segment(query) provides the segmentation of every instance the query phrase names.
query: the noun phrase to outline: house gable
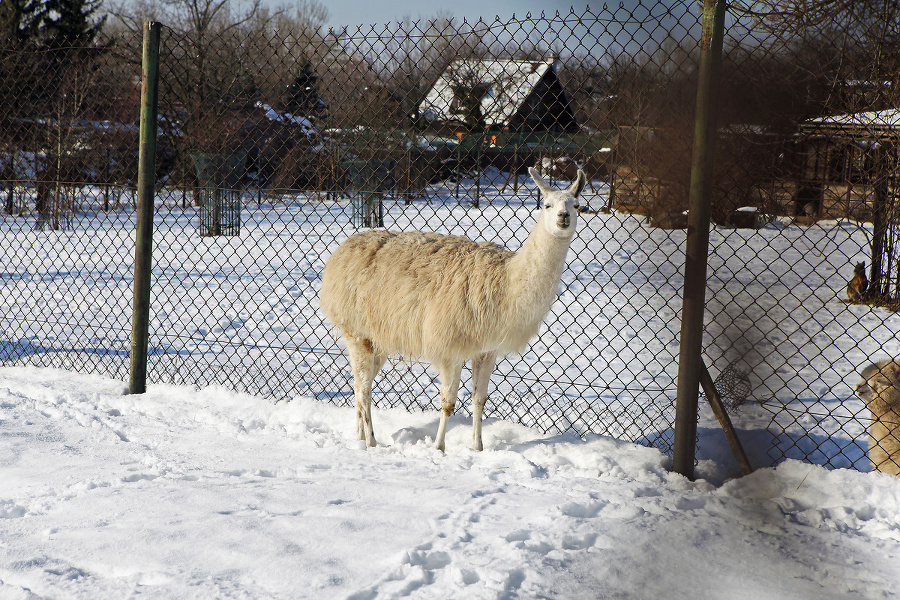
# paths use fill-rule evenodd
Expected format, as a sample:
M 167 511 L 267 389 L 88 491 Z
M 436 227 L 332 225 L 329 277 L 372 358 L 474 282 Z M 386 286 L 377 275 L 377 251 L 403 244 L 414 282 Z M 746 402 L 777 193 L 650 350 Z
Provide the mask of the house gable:
M 518 129 L 571 129 L 576 126 L 574 114 L 569 104 L 568 98 L 556 74 L 552 63 L 546 61 L 479 60 L 460 60 L 452 62 L 431 89 L 418 109 L 425 121 L 432 123 L 454 122 L 474 124 L 473 110 L 477 109 L 478 117 L 485 127 L 494 129 L 508 127 Z

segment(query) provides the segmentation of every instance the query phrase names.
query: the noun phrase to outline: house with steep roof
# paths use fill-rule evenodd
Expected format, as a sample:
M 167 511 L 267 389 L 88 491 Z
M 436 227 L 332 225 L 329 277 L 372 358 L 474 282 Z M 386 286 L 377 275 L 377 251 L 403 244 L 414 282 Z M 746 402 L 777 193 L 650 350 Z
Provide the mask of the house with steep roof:
M 558 77 L 554 61 L 539 61 L 462 59 L 452 62 L 436 81 L 419 107 L 419 113 L 426 123 L 439 128 L 443 125 L 458 127 L 462 125 L 472 129 L 509 129 L 519 131 L 574 131 L 578 128 L 569 98 Z

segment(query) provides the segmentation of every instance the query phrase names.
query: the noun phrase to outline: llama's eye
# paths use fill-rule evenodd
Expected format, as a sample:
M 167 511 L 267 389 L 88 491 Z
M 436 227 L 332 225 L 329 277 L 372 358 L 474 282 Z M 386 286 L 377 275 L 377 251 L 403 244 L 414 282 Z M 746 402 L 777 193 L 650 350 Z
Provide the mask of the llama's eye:
M 885 378 L 881 377 L 875 377 L 870 382 L 871 387 L 875 388 L 879 388 L 883 389 L 891 387 L 891 382 Z
M 551 207 L 552 206 L 548 203 L 545 203 L 544 206 L 545 209 L 550 209 Z
M 580 208 L 580 205 L 576 203 L 576 204 L 573 205 L 573 208 L 577 210 L 578 209 Z

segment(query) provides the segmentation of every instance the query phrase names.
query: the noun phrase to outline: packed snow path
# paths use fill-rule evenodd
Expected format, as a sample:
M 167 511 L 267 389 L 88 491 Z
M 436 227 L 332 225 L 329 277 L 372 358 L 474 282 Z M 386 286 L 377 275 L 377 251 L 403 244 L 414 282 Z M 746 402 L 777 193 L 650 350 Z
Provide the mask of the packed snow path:
M 667 458 L 655 450 L 602 437 L 546 436 L 524 427 L 492 419 L 485 424 L 485 453 L 467 450 L 470 428 L 462 418 L 452 421 L 445 456 L 430 446 L 438 414 L 376 409 L 375 422 L 382 445 L 366 452 L 353 437 L 354 411 L 304 399 L 278 404 L 224 390 L 152 385 L 145 395 L 127 396 L 123 382 L 65 371 L 30 368 L 0 368 L 0 596 L 4 598 L 423 598 L 810 599 L 891 598 L 900 595 L 900 478 L 789 462 L 722 485 L 723 466 L 704 460 L 697 469 L 709 481 L 690 482 L 667 471 Z

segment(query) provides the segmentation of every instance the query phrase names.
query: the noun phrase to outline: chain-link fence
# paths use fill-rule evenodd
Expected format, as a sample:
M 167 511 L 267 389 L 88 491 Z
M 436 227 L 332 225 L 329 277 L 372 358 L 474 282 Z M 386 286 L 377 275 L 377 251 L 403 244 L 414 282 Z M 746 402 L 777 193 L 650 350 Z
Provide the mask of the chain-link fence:
M 149 377 L 152 382 L 225 386 L 281 400 L 303 394 L 343 405 L 352 403 L 351 375 L 342 348 L 317 306 L 322 265 L 341 241 L 360 228 L 423 229 L 499 242 L 515 251 L 534 224 L 537 191 L 526 170 L 535 165 L 557 186 L 568 186 L 579 167 L 589 176 L 580 221 L 556 301 L 541 333 L 522 355 L 498 363 L 486 413 L 554 432 L 598 433 L 671 450 L 698 62 L 699 8 L 694 2 L 635 1 L 575 11 L 467 23 L 444 17 L 327 31 L 302 12 L 210 12 L 215 2 L 167 2 L 164 15 L 124 11 L 105 25 L 108 39 L 85 46 L 47 47 L 5 38 L 0 56 L 0 170 L 3 248 L 0 364 L 52 366 L 126 378 L 130 345 L 140 78 L 140 23 L 149 18 L 162 21 Z M 899 354 L 894 304 L 900 297 L 897 236 L 898 14 L 881 3 L 823 3 L 742 2 L 729 7 L 721 80 L 704 351 L 719 390 L 747 426 L 760 421 L 772 437 L 770 459 L 800 458 L 866 470 L 870 412 L 853 391 L 867 363 Z M 436 378 L 422 364 L 393 359 L 375 381 L 375 404 L 433 410 L 438 392 Z

